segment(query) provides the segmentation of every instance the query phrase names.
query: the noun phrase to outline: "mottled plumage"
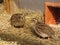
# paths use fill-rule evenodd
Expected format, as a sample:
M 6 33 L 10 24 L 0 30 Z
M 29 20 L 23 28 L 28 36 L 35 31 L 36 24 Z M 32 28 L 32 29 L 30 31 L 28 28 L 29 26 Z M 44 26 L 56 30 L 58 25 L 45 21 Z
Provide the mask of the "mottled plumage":
M 55 36 L 55 33 L 52 28 L 45 24 L 37 21 L 36 19 L 32 19 L 34 22 L 35 23 L 32 27 L 36 34 L 44 38 L 47 37 L 51 37 L 52 39 L 54 34 Z
M 19 13 L 15 14 L 14 13 L 11 17 L 11 25 L 17 27 L 23 27 L 25 22 L 24 15 Z

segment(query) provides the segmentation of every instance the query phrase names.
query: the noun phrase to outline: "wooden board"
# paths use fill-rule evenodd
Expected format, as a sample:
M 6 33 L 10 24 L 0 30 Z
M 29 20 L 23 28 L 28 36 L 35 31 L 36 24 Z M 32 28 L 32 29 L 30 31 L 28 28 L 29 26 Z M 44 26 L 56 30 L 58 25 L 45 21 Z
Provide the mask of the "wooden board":
M 11 14 L 14 12 L 14 7 L 13 0 L 4 0 L 4 5 L 7 12 Z

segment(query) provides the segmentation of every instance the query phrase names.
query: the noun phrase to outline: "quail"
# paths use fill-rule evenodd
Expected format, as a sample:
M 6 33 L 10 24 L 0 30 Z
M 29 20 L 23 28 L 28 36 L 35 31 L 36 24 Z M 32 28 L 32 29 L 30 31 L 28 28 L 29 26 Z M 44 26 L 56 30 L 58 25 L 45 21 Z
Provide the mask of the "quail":
M 32 21 L 32 28 L 36 34 L 40 37 L 44 38 L 49 37 L 50 38 L 54 38 L 55 33 L 52 28 L 45 24 L 41 22 L 40 22 L 35 18 L 33 18 Z
M 10 22 L 11 20 L 11 25 L 18 28 L 23 27 L 25 22 L 24 15 L 19 13 L 15 13 L 17 14 L 13 14 L 11 17 Z

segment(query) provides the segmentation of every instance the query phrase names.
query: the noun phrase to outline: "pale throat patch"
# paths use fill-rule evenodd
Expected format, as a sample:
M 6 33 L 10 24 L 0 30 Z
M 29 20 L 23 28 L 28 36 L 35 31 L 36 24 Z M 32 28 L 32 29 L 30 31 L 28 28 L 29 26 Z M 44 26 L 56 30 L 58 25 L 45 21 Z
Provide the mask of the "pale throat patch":
M 48 35 L 44 33 L 41 32 L 40 36 L 41 35 L 43 37 L 48 37 Z

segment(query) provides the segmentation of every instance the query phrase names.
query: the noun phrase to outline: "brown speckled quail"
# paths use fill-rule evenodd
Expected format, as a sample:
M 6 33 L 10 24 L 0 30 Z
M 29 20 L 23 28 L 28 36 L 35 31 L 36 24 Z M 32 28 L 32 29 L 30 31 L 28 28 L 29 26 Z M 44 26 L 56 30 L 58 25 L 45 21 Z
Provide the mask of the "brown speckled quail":
M 11 19 L 11 25 L 17 28 L 23 27 L 25 22 L 24 15 L 19 13 L 14 14 L 12 15 L 10 21 Z
M 55 33 L 52 28 L 45 24 L 38 21 L 37 19 L 33 18 L 32 21 L 32 28 L 39 37 L 45 38 L 48 37 L 46 38 L 50 37 L 48 38 L 54 38 Z

